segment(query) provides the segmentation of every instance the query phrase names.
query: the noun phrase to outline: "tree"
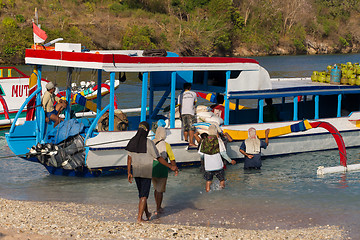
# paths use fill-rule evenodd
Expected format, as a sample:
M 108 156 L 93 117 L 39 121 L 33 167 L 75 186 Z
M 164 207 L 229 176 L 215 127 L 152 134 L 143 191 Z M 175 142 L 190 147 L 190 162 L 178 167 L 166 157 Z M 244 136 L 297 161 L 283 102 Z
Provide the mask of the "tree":
M 309 13 L 310 6 L 306 0 L 274 0 L 273 4 L 277 9 L 277 10 L 281 12 L 283 17 L 283 32 L 285 36 L 286 32 L 290 30 L 296 22 L 303 18 L 307 13 Z

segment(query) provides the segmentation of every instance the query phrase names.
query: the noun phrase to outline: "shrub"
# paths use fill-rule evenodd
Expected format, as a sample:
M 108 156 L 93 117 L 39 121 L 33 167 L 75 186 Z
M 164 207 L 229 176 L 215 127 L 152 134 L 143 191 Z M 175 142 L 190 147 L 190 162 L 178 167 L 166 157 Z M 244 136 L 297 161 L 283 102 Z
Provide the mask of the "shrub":
M 304 46 L 304 41 L 300 39 L 293 39 L 293 43 L 296 49 L 296 52 L 299 53 L 306 53 L 307 51 L 307 49 L 305 45 Z
M 88 13 L 93 13 L 94 12 L 95 4 L 90 2 L 85 2 L 84 4 L 86 8 Z
M 339 39 L 340 45 L 343 47 L 348 47 L 350 45 L 348 41 L 344 38 L 340 36 Z
M 6 28 L 16 28 L 18 27 L 14 19 L 13 19 L 9 17 L 5 17 L 2 22 L 2 25 Z
M 157 48 L 157 43 L 154 29 L 151 28 L 147 26 L 143 27 L 142 27 L 135 25 L 130 28 L 127 29 L 122 39 L 122 44 L 124 49 L 153 49 Z
M 117 2 L 113 3 L 109 6 L 109 8 L 110 12 L 114 13 L 117 17 L 118 16 L 120 12 L 126 9 L 126 5 L 125 7 L 124 5 Z
M 26 22 L 25 21 L 25 19 L 23 15 L 19 14 L 20 15 L 16 15 L 16 17 L 15 17 L 17 21 L 17 22 L 22 23 Z

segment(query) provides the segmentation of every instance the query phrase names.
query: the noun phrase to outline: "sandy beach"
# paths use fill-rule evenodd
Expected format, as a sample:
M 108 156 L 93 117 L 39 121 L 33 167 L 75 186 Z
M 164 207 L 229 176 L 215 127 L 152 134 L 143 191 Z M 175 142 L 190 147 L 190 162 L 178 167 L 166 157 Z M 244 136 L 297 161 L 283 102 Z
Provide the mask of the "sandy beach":
M 250 230 L 227 227 L 215 227 L 197 226 L 174 224 L 159 224 L 152 220 L 142 224 L 135 223 L 134 210 L 120 209 L 111 209 L 95 205 L 55 202 L 35 202 L 0 199 L 0 240 L 28 239 L 32 240 L 45 239 L 186 239 L 300 239 L 343 239 L 347 238 L 344 230 L 337 226 L 319 226 L 307 228 L 285 229 L 278 228 L 267 230 Z M 129 219 L 120 221 L 110 219 L 116 219 Z

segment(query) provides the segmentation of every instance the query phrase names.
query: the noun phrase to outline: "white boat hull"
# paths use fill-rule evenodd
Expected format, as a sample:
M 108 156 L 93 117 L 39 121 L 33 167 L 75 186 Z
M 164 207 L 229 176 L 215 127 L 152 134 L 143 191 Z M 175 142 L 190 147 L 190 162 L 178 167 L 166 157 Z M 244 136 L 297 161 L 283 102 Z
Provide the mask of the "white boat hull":
M 125 149 L 129 139 L 135 135 L 136 131 L 128 131 L 126 132 L 102 132 L 97 136 L 87 141 L 86 145 L 91 146 L 86 159 L 86 163 L 89 168 L 116 167 L 124 167 L 127 163 L 127 152 Z M 337 149 L 337 145 L 335 140 L 332 135 L 327 130 L 320 128 L 314 128 L 306 131 L 289 134 L 269 139 L 269 147 L 261 152 L 265 156 L 274 156 L 295 153 L 326 150 L 331 149 Z M 168 129 L 167 137 L 166 141 L 171 144 L 177 163 L 184 165 L 199 162 L 199 155 L 196 149 L 187 150 L 187 142 L 181 140 L 181 129 Z M 347 117 L 322 119 L 322 121 L 328 122 L 338 129 L 342 136 L 346 147 L 351 147 L 360 146 L 360 141 L 358 141 L 360 134 L 360 129 L 354 124 L 349 121 Z M 259 130 L 290 125 L 297 122 L 280 122 L 276 123 L 250 124 L 245 125 L 223 126 L 224 129 L 241 130 L 246 130 L 250 127 L 254 127 Z M 243 155 L 238 151 L 242 141 L 235 141 L 228 144 L 227 149 L 228 154 L 231 158 L 236 159 L 243 158 Z

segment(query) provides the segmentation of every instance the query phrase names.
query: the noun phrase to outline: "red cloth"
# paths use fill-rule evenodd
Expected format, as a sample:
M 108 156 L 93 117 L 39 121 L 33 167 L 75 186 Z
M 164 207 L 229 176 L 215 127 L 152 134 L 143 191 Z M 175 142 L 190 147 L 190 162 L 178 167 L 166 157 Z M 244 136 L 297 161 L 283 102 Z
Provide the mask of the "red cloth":
M 222 118 L 224 121 L 224 115 L 225 109 L 223 105 L 216 105 L 213 107 L 212 105 L 211 109 L 212 107 L 212 113 L 213 111 L 215 115 Z

